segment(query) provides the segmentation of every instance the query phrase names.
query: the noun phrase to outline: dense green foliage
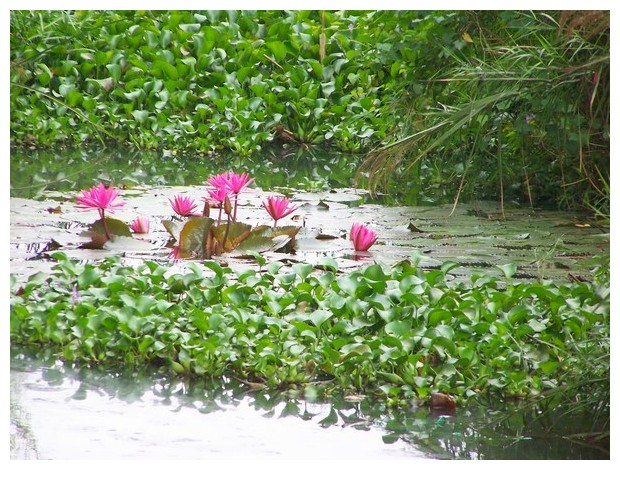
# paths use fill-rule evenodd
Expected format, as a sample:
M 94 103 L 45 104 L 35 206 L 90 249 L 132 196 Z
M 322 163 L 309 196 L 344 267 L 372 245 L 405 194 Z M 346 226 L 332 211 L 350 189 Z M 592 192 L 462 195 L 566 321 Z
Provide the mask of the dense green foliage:
M 153 365 L 184 375 L 217 377 L 227 375 L 273 387 L 314 384 L 333 392 L 373 392 L 390 403 L 414 399 L 427 399 L 435 390 L 453 394 L 463 401 L 474 396 L 530 397 L 552 389 L 573 399 L 582 388 L 599 409 L 609 409 L 609 293 L 604 277 L 596 276 L 594 282 L 562 285 L 510 282 L 502 289 L 498 278 L 474 276 L 469 283 L 450 284 L 449 271 L 457 265 L 448 262 L 439 270 L 423 271 L 413 262 L 402 262 L 387 270 L 377 263 L 347 274 L 337 275 L 337 265 L 329 258 L 318 265 L 294 264 L 291 269 L 278 262 L 267 265 L 259 258 L 260 272 L 250 269 L 235 276 L 230 269 L 209 261 L 202 264 L 213 273 L 205 276 L 197 265 L 189 264 L 189 272 L 172 274 L 163 266 L 151 261 L 136 268 L 122 265 L 113 257 L 97 265 L 82 265 L 57 252 L 52 274 L 36 274 L 11 294 L 11 342 L 15 345 L 49 345 L 66 361 L 107 367 Z M 510 266 L 501 266 L 505 274 L 512 272 Z
M 146 149 L 205 154 L 225 151 L 248 156 L 276 142 L 351 152 L 372 152 L 361 169 L 360 181 L 369 176 L 370 185 L 409 190 L 416 202 L 432 199 L 497 198 L 564 207 L 586 206 L 606 217 L 609 212 L 609 12 L 551 12 L 303 11 L 11 11 L 11 136 L 13 145 L 49 145 L 118 144 Z
M 571 208 L 587 206 L 605 218 L 609 218 L 610 60 L 609 12 L 597 11 L 534 12 L 505 11 L 501 12 L 473 12 L 466 16 L 469 21 L 463 27 L 463 39 L 469 43 L 467 50 L 443 49 L 450 58 L 443 67 L 431 74 L 431 85 L 426 91 L 427 109 L 415 108 L 410 117 L 411 128 L 395 142 L 371 153 L 360 170 L 369 174 L 373 185 L 385 184 L 397 173 L 409 172 L 413 188 L 420 190 L 422 196 L 452 195 L 454 199 L 487 196 L 495 189 L 495 198 L 520 200 L 529 204 Z
M 202 153 L 225 149 L 248 155 L 273 139 L 291 137 L 300 143 L 332 145 L 343 151 L 366 149 L 369 139 L 381 139 L 399 124 L 391 103 L 405 87 L 417 54 L 414 39 L 421 34 L 408 27 L 419 15 L 414 12 L 370 12 L 358 13 L 297 11 L 223 12 L 155 12 L 151 11 L 85 12 L 13 12 L 11 17 L 12 49 L 12 127 L 14 143 L 52 144 L 58 142 L 78 144 L 99 139 L 103 142 L 113 140 L 148 148 L 191 149 Z

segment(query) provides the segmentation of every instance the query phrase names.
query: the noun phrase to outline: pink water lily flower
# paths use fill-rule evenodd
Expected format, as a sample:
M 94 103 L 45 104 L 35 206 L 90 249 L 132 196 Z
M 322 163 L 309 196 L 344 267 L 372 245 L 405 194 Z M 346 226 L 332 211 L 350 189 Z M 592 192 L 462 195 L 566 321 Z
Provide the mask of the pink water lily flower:
M 269 196 L 266 201 L 263 201 L 262 205 L 274 220 L 274 228 L 276 225 L 278 220 L 285 217 L 289 215 L 296 210 L 297 206 L 291 205 L 290 201 L 287 197 L 283 197 Z
M 226 189 L 229 196 L 229 200 L 234 199 L 234 209 L 231 216 L 229 213 L 229 220 L 236 221 L 239 194 L 249 186 L 255 180 L 246 173 L 239 174 L 231 172 L 227 172 L 211 177 L 207 182 L 209 185 L 217 190 L 220 189 Z
M 174 199 L 168 199 L 174 211 L 180 216 L 191 216 L 195 215 L 194 211 L 197 207 L 193 199 L 187 196 L 179 195 L 175 195 Z
M 102 181 L 98 186 L 95 186 L 88 190 L 83 190 L 76 198 L 78 208 L 88 209 L 93 208 L 99 211 L 101 218 L 104 218 L 105 209 L 111 212 L 125 205 L 125 201 L 117 200 L 118 190 L 112 186 L 106 188 Z
M 231 191 L 237 195 L 239 194 L 253 182 L 254 182 L 254 179 L 249 177 L 247 173 L 238 174 L 236 173 L 228 172 L 228 177 L 226 183 Z
M 209 205 L 220 209 L 219 210 L 217 224 L 219 226 L 221 222 L 222 210 L 224 205 L 227 200 L 229 201 L 228 196 L 229 191 L 227 186 L 223 184 L 214 189 L 208 189 L 207 191 L 208 197 L 202 197 L 202 199 L 205 203 L 205 212 L 207 212 Z
M 138 217 L 132 221 L 129 226 L 134 233 L 143 234 L 149 232 L 150 224 L 150 220 L 145 217 Z
M 363 225 L 358 223 L 354 223 L 351 228 L 350 233 L 350 238 L 356 251 L 366 251 L 374 244 L 377 239 L 377 234 Z
M 228 184 L 231 174 L 231 172 L 227 172 L 219 174 L 210 177 L 207 181 L 208 186 L 216 190 L 224 190 L 228 192 L 230 188 Z
M 213 203 L 213 206 L 218 207 L 225 202 L 226 197 L 228 194 L 228 189 L 225 187 L 220 187 L 216 189 L 208 189 L 207 191 L 208 197 L 201 197 L 206 202 Z

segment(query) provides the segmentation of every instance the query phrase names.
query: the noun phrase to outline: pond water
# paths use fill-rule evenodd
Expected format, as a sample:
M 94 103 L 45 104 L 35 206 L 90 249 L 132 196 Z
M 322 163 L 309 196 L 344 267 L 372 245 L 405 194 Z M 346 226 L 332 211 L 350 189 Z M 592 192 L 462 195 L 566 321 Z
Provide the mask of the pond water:
M 346 460 L 459 459 L 586 459 L 609 458 L 609 452 L 571 441 L 567 433 L 583 428 L 584 419 L 571 417 L 536 419 L 536 412 L 515 405 L 464 410 L 450 416 L 424 408 L 412 408 L 390 411 L 362 397 L 317 399 L 307 392 L 255 390 L 236 381 L 191 383 L 143 373 L 106 373 L 85 368 L 73 369 L 29 352 L 13 350 L 11 357 L 11 459 L 69 459 L 73 460 L 270 458 L 278 459 Z M 550 434 L 545 428 L 546 422 L 556 422 L 556 433 Z
M 609 458 L 609 452 L 571 441 L 567 433 L 582 425 L 583 418 L 538 419 L 538 413 L 518 405 L 482 407 L 447 416 L 437 415 L 425 408 L 389 411 L 362 398 L 320 400 L 305 392 L 259 392 L 230 380 L 223 383 L 190 384 L 153 375 L 74 370 L 30 352 L 13 350 L 11 368 L 11 458 L 91 459 L 96 458 L 175 458 L 250 457 L 298 458 L 310 449 L 314 458 L 433 458 Z M 249 170 L 257 186 L 241 198 L 240 220 L 254 225 L 270 222 L 260 203 L 272 191 L 288 193 L 299 209 L 289 223 L 302 227 L 293 253 L 263 252 L 267 261 L 318 263 L 324 257 L 335 258 L 342 272 L 376 261 L 387 264 L 417 256 L 426 269 L 450 260 L 461 265 L 450 272 L 455 281 L 480 271 L 500 275 L 497 265 L 517 263 L 516 280 L 569 281 L 590 276 L 592 256 L 609 253 L 609 229 L 573 212 L 554 212 L 513 207 L 502 210 L 496 202 L 479 202 L 457 205 L 415 206 L 392 205 L 350 185 L 359 158 L 315 153 L 282 152 L 267 154 Z M 223 170 L 246 171 L 246 166 L 234 159 L 203 158 L 198 163 L 167 153 L 163 158 L 150 154 L 59 152 L 11 152 L 11 272 L 20 279 L 53 266 L 48 254 L 58 250 L 83 261 L 97 261 L 107 256 L 121 254 L 123 261 L 134 265 L 150 258 L 183 270 L 185 262 L 172 263 L 168 259 L 170 237 L 160 222 L 173 214 L 167 199 L 180 192 L 199 199 L 204 195 L 204 179 Z M 89 250 L 80 248 L 86 239 L 79 234 L 97 215 L 77 210 L 73 198 L 78 189 L 88 188 L 102 179 L 123 187 L 121 195 L 128 205 L 114 216 L 128 222 L 139 214 L 152 217 L 152 232 L 142 236 L 143 250 Z M 365 256 L 353 253 L 347 234 L 352 222 L 363 222 L 378 232 L 379 240 Z M 252 260 L 231 254 L 215 259 L 235 268 L 246 268 Z

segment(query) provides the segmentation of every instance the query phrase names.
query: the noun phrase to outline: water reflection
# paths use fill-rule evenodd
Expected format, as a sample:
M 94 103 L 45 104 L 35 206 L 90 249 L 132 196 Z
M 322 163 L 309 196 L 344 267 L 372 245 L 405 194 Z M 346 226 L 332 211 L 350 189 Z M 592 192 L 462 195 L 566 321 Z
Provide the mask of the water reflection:
M 388 410 L 386 406 L 363 397 L 319 399 L 315 389 L 280 391 L 265 390 L 249 383 L 230 379 L 224 381 L 205 379 L 191 381 L 166 378 L 152 372 L 124 372 L 106 373 L 88 368 L 76 369 L 66 367 L 52 357 L 13 350 L 11 369 L 11 458 L 196 458 L 252 456 L 287 458 L 304 456 L 311 450 L 313 458 L 361 458 L 575 459 L 610 458 L 608 449 L 567 440 L 567 433 L 578 431 L 585 418 L 545 419 L 554 422 L 554 435 L 549 434 L 541 415 L 534 409 L 505 408 L 499 409 L 481 408 L 458 412 L 453 416 L 439 415 L 427 408 L 405 408 Z
M 248 171 L 256 180 L 256 185 L 264 189 L 284 189 L 291 188 L 315 191 L 341 187 L 351 187 L 353 177 L 360 160 L 358 156 L 321 150 L 291 150 L 273 149 L 264 151 L 251 158 L 242 158 L 230 153 L 220 155 L 216 157 L 178 154 L 170 152 L 161 153 L 128 149 L 96 151 L 78 150 L 45 150 L 35 151 L 12 148 L 10 165 L 12 197 L 37 198 L 47 191 L 73 192 L 88 188 L 101 181 L 125 188 L 143 185 L 159 186 L 164 185 L 202 185 L 209 176 L 224 171 Z

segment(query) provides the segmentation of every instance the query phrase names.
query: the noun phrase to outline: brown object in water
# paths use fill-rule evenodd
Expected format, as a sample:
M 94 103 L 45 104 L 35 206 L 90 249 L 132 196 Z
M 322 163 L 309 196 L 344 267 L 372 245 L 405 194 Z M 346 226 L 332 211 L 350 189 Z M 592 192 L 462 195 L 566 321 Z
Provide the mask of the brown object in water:
M 430 403 L 431 408 L 435 409 L 456 410 L 456 403 L 450 395 L 442 393 L 432 393 Z

